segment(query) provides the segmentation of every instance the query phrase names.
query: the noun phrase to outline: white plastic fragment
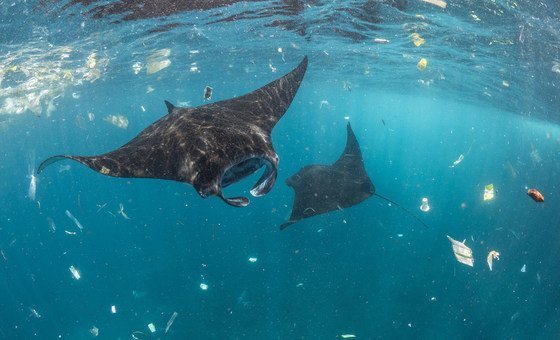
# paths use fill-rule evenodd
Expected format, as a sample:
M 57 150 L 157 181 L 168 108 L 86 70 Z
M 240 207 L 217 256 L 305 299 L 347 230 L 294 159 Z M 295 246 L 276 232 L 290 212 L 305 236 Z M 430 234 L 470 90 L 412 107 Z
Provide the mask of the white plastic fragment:
M 344 339 L 355 338 L 357 337 L 353 334 L 341 334 L 340 337 Z
M 464 157 L 463 153 L 462 155 L 461 153 L 458 158 L 454 161 L 452 165 L 448 166 L 451 168 L 453 168 L 457 166 L 463 161 Z
M 447 237 L 452 244 L 452 247 L 457 261 L 466 265 L 473 267 L 474 263 L 474 260 L 472 254 L 472 250 L 464 244 L 466 240 L 465 239 L 462 243 L 454 239 L 449 236 L 447 236 Z
M 119 204 L 119 209 L 118 214 L 119 214 L 123 216 L 123 218 L 127 219 L 131 219 L 132 218 L 128 217 L 124 210 L 124 207 L 122 203 Z
M 111 308 L 111 312 L 112 314 L 116 314 L 117 312 L 117 310 L 115 305 L 112 305 Z
M 69 235 L 76 235 L 77 233 L 73 231 L 71 231 L 65 230 L 65 233 Z
M 149 329 L 151 333 L 155 333 L 156 332 L 156 328 L 154 324 L 153 323 L 149 323 L 148 326 Z
M 428 198 L 424 197 L 421 202 L 420 210 L 424 212 L 428 212 L 430 209 L 429 203 L 428 202 Z
M 154 52 L 147 58 L 146 73 L 149 75 L 158 72 L 167 67 L 172 63 L 167 57 L 169 57 L 171 53 L 171 49 L 165 48 L 166 49 L 161 49 Z
M 525 273 L 526 271 L 526 264 L 524 264 L 520 270 L 520 272 Z
M 40 318 L 43 316 L 34 308 L 29 307 L 30 313 L 29 317 L 30 316 L 32 316 L 36 318 Z
M 255 257 L 251 257 L 247 260 L 252 263 L 253 263 L 257 262 L 257 258 Z
M 72 265 L 69 268 L 70 271 L 72 275 L 75 280 L 80 280 L 81 276 L 80 272 Z
M 174 322 L 178 314 L 177 312 L 173 312 L 172 316 L 170 318 L 167 323 L 165 330 L 165 333 L 167 333 Z
M 33 172 L 35 171 L 33 169 L 32 172 L 30 176 L 30 181 L 28 189 L 28 198 L 33 201 L 35 201 L 36 197 L 36 193 L 37 179 Z
M 200 285 L 199 285 L 202 290 L 206 290 L 208 289 L 208 285 L 204 283 L 200 283 Z
M 390 42 L 388 39 L 382 38 L 375 38 L 374 41 L 376 43 L 382 44 L 386 44 Z
M 493 268 L 493 261 L 494 259 L 499 260 L 500 253 L 494 250 L 491 250 L 488 254 L 487 258 L 487 262 L 490 269 L 491 272 Z
M 106 116 L 103 120 L 111 124 L 120 128 L 125 129 L 127 128 L 129 123 L 128 118 L 122 115 L 108 115 L 110 116 Z
M 69 210 L 66 210 L 65 213 L 66 214 L 68 218 L 70 218 L 79 229 L 81 231 L 83 230 L 83 226 L 82 225 L 73 215 Z
M 423 1 L 439 7 L 442 8 L 446 8 L 447 4 L 445 1 L 439 0 L 421 0 Z
M 97 337 L 99 335 L 99 331 L 98 327 L 94 326 L 89 330 L 89 331 L 92 336 Z

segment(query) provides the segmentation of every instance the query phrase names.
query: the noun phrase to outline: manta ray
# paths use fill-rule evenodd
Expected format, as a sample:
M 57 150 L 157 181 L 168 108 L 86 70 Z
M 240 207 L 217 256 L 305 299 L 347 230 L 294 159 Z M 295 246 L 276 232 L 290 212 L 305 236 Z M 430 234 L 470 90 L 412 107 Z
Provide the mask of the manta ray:
M 365 200 L 374 195 L 393 204 L 406 212 L 427 227 L 425 223 L 400 205 L 376 193 L 375 187 L 368 175 L 365 168 L 360 148 L 350 123 L 347 123 L 347 141 L 343 153 L 333 165 L 309 165 L 304 167 L 298 172 L 286 180 L 286 184 L 295 191 L 295 196 L 291 215 L 288 221 L 280 226 L 281 230 L 303 219 L 353 206 Z
M 246 95 L 193 108 L 177 107 L 165 100 L 168 114 L 153 123 L 122 147 L 104 154 L 91 156 L 57 155 L 44 160 L 38 168 L 37 173 L 41 173 L 47 166 L 64 159 L 75 160 L 102 174 L 115 177 L 136 178 L 151 178 L 177 181 L 191 184 L 202 198 L 216 195 L 232 206 L 241 207 L 249 205 L 249 199 L 245 197 L 224 197 L 222 189 L 252 174 L 264 166 L 265 170 L 250 192 L 255 197 L 264 195 L 271 190 L 276 180 L 279 158 L 272 146 L 271 133 L 275 125 L 287 110 L 294 98 L 306 72 L 308 61 L 306 56 L 296 68 L 284 76 Z

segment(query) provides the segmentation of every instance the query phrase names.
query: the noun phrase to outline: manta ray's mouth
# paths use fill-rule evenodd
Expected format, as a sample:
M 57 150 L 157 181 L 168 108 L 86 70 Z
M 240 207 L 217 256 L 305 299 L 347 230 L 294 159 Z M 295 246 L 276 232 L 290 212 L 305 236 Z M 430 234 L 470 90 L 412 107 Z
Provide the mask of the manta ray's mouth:
M 241 180 L 254 173 L 264 166 L 266 167 L 265 171 L 261 177 L 250 191 L 253 196 L 257 197 L 266 194 L 271 188 L 274 183 L 276 176 L 276 168 L 268 158 L 264 157 L 253 157 L 241 160 L 226 169 L 222 176 L 221 183 L 221 188 L 225 188 L 230 185 Z

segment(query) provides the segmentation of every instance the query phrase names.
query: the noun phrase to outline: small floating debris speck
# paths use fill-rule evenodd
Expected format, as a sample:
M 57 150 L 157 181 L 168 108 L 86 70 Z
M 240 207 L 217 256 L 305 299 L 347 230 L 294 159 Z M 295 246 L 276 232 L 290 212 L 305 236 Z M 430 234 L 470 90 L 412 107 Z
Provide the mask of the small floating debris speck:
M 303 285 L 303 283 L 299 283 L 295 286 L 298 287 L 302 287 Z
M 417 68 L 421 71 L 424 71 L 427 67 L 428 63 L 427 59 L 423 58 L 421 58 L 417 64 Z
M 491 200 L 494 198 L 495 193 L 493 184 L 488 184 L 490 185 L 486 185 L 484 190 L 483 199 L 484 201 Z
M 72 265 L 69 268 L 70 271 L 72 275 L 75 280 L 80 280 L 81 276 L 80 272 Z
M 341 334 L 340 337 L 344 339 L 355 338 L 357 337 L 353 334 Z
M 375 38 L 374 41 L 375 43 L 384 44 L 388 44 L 390 41 L 388 39 L 382 38 Z
M 526 264 L 524 264 L 520 270 L 520 272 L 525 273 L 526 271 Z
M 116 306 L 114 305 L 112 305 L 110 311 L 111 309 L 111 313 L 113 314 L 116 314 L 117 312 Z
M 204 283 L 200 283 L 200 289 L 205 290 L 209 289 L 208 288 L 208 285 Z
M 400 233 L 396 235 L 398 236 L 397 237 L 401 238 L 402 236 L 403 238 L 404 234 Z
M 423 199 L 422 197 L 421 203 L 420 210 L 427 213 L 430 209 L 429 203 L 428 202 L 428 198 L 424 197 Z
M 527 194 L 530 197 L 536 202 L 544 202 L 544 197 L 537 189 L 531 188 L 533 189 L 528 189 Z
M 173 312 L 172 316 L 171 317 L 168 321 L 165 330 L 165 335 L 168 332 L 171 326 L 174 322 L 178 314 L 177 312 Z
M 49 226 L 49 231 L 53 233 L 56 231 L 56 227 L 55 223 L 53 219 L 49 217 L 47 217 L 47 221 Z
M 255 257 L 251 257 L 247 260 L 252 263 L 253 263 L 257 262 L 257 258 Z
M 71 231 L 65 230 L 64 232 L 68 235 L 76 235 L 77 233 L 73 231 Z
M 99 335 L 99 331 L 98 327 L 94 326 L 89 330 L 89 331 L 92 336 L 97 337 Z
M 203 98 L 206 100 L 210 100 L 212 96 L 213 90 L 213 88 L 209 86 L 206 86 L 204 90 L 204 94 Z

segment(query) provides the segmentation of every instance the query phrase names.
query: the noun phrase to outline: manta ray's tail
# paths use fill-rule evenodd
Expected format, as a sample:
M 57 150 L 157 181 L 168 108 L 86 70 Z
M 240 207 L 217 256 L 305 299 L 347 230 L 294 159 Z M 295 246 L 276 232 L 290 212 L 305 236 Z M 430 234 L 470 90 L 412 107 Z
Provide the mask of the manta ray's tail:
M 419 218 L 407 209 L 403 207 L 397 203 L 387 198 L 376 193 L 374 195 L 392 204 L 393 204 L 402 210 L 415 219 L 424 226 L 424 227 L 429 228 L 427 224 L 426 224 Z

